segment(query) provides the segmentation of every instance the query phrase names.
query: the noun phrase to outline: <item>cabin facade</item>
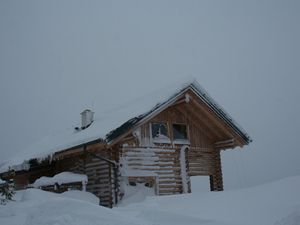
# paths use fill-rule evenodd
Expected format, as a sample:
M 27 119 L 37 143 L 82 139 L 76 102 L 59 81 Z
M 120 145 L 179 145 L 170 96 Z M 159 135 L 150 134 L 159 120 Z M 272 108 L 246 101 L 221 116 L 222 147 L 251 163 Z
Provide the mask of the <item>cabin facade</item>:
M 209 176 L 211 191 L 223 191 L 222 169 L 220 151 L 228 149 L 232 149 L 238 146 L 242 147 L 250 143 L 251 139 L 215 101 L 195 81 L 178 90 L 166 100 L 144 113 L 129 120 L 110 132 L 103 138 L 99 138 L 70 147 L 55 151 L 52 155 L 41 160 L 33 158 L 27 161 L 27 168 L 16 169 L 9 173 L 2 173 L 2 178 L 13 176 L 16 189 L 25 188 L 41 176 L 51 176 L 66 171 L 87 175 L 88 179 L 86 190 L 93 193 L 100 198 L 100 205 L 111 207 L 119 203 L 126 194 L 126 186 L 141 184 L 148 188 L 152 188 L 156 195 L 165 195 L 185 193 L 191 192 L 190 176 Z M 87 132 L 94 124 L 92 111 L 83 111 L 82 128 L 76 128 L 76 132 Z

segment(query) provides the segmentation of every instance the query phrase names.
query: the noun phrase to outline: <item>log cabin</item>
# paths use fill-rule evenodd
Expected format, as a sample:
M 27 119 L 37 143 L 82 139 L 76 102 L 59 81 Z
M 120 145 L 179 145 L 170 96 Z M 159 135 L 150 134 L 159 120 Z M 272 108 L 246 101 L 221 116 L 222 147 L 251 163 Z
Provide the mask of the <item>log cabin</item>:
M 117 121 L 109 118 L 94 120 L 94 112 L 86 110 L 81 113 L 81 126 L 76 127 L 67 134 L 58 134 L 53 137 L 47 138 L 26 150 L 24 154 L 7 163 L 1 167 L 1 179 L 13 178 L 17 189 L 23 189 L 42 176 L 52 176 L 65 171 L 87 175 L 88 179 L 86 190 L 93 193 L 99 197 L 101 206 L 112 207 L 118 204 L 126 194 L 126 185 L 142 185 L 153 190 L 156 195 L 167 195 L 191 192 L 191 176 L 209 176 L 210 191 L 223 191 L 223 181 L 220 151 L 248 145 L 252 141 L 250 137 L 209 95 L 196 80 L 187 83 L 181 84 L 167 95 L 156 100 L 157 105 L 150 102 L 147 106 L 140 107 L 136 110 L 131 109 L 129 114 L 121 110 L 116 109 L 109 115 L 119 110 L 122 115 Z

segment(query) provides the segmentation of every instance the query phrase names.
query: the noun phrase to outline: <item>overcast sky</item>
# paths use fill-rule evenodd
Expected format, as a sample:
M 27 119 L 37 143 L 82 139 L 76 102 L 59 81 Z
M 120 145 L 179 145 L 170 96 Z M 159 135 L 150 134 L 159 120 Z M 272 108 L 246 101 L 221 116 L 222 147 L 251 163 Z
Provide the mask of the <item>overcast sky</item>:
M 57 1 L 23 1 L 0 1 L 0 104 L 1 108 L 0 125 L 1 162 L 9 158 L 16 152 L 45 136 L 58 130 L 71 127 L 80 121 L 79 113 L 86 107 L 92 107 L 96 114 L 140 96 L 146 95 L 157 88 L 191 75 L 210 93 L 251 136 L 254 141 L 248 147 L 222 153 L 225 188 L 236 188 L 254 185 L 293 175 L 300 175 L 300 151 L 299 147 L 300 113 L 300 43 L 300 1 L 276 0 L 222 1 L 173 1 Z

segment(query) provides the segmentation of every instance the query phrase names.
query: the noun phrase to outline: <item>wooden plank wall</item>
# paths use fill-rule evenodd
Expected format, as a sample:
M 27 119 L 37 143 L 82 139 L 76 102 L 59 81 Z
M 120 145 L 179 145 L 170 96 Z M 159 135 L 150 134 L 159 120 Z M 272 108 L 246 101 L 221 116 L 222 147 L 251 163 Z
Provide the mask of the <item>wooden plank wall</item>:
M 188 105 L 178 105 L 166 109 L 148 122 L 141 126 L 141 135 L 144 140 L 141 146 L 151 146 L 152 143 L 149 143 L 149 139 L 152 134 L 150 134 L 150 129 L 151 123 L 156 122 L 162 122 L 167 123 L 169 132 L 169 136 L 171 140 L 170 146 L 177 146 L 172 143 L 172 139 L 173 133 L 172 128 L 172 124 L 186 124 L 188 131 L 188 138 L 190 142 L 190 147 L 209 148 L 212 150 L 213 146 L 213 140 L 207 133 L 202 126 L 201 122 L 192 116 L 187 109 Z

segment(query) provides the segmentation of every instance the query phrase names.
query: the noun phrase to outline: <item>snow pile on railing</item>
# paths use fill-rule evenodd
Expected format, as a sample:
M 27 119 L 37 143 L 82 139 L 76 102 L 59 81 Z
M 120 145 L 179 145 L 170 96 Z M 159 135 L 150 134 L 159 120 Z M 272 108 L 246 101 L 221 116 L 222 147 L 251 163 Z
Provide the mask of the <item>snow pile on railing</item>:
M 0 185 L 3 184 L 7 183 L 1 179 L 0 180 Z
M 58 184 L 58 185 L 77 182 L 82 182 L 82 186 L 86 186 L 88 179 L 87 175 L 82 174 L 78 174 L 70 172 L 63 172 L 56 175 L 52 177 L 47 177 L 45 176 L 41 177 L 34 182 L 34 183 L 30 185 L 31 187 L 38 188 L 44 186 L 48 186 Z

